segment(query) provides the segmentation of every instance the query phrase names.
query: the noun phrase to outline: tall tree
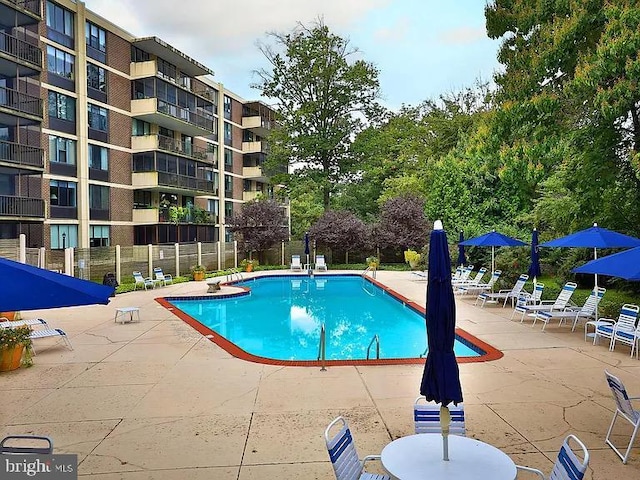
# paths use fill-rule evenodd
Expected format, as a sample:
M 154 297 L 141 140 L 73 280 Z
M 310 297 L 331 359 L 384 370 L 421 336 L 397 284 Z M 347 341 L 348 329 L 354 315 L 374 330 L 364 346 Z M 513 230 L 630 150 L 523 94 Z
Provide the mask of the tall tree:
M 428 243 L 427 237 L 429 230 L 426 216 L 424 212 L 424 199 L 416 195 L 409 194 L 387 200 L 381 208 L 380 220 L 376 229 L 380 247 L 398 247 L 403 251 L 408 249 L 419 250 Z
M 362 248 L 368 245 L 370 238 L 370 232 L 365 223 L 352 213 L 347 211 L 341 211 L 327 210 L 311 227 L 309 230 L 310 237 L 319 243 L 332 249 L 332 253 L 339 251 L 345 251 L 345 262 L 348 263 L 348 253 L 350 251 Z
M 295 166 L 290 175 L 296 177 L 309 177 L 321 189 L 324 208 L 329 209 L 331 202 L 331 195 L 350 167 L 349 148 L 353 138 L 363 127 L 368 119 L 376 118 L 382 110 L 377 101 L 380 95 L 378 71 L 374 65 L 358 58 L 358 50 L 350 46 L 349 41 L 332 33 L 321 19 L 309 26 L 299 24 L 291 33 L 270 33 L 269 37 L 275 42 L 275 46 L 264 43 L 259 43 L 259 48 L 270 64 L 270 70 L 262 69 L 256 72 L 260 80 L 253 87 L 261 90 L 263 96 L 275 100 L 278 113 L 278 121 L 269 138 L 270 152 L 267 162 L 267 168 L 273 170 L 287 166 Z M 282 177 L 278 179 L 286 183 L 288 179 Z
M 260 252 L 270 248 L 275 244 L 284 241 L 288 239 L 288 228 L 282 206 L 273 200 L 267 199 L 252 201 L 242 204 L 240 212 L 227 221 L 227 228 L 238 236 L 238 239 L 247 251 L 256 251 Z

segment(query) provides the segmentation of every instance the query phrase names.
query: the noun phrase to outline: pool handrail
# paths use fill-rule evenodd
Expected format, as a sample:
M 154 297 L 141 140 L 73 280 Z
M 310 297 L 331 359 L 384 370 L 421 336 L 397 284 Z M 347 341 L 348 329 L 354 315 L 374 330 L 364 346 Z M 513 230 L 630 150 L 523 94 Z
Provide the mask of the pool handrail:
M 379 335 L 375 334 L 369 344 L 367 351 L 366 359 L 369 360 L 370 356 L 370 351 L 371 347 L 375 342 L 376 346 L 376 359 L 380 359 L 380 346 Z
M 325 323 L 322 323 L 321 327 L 320 336 L 318 356 L 318 361 L 321 361 L 321 371 L 326 371 L 326 330 Z

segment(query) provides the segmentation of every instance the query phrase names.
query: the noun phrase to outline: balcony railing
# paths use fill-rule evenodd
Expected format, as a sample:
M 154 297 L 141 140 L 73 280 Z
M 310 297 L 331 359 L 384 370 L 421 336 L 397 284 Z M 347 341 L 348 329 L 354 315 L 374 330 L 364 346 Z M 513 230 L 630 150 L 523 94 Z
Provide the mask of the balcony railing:
M 165 151 L 185 155 L 197 160 L 208 160 L 207 149 L 193 145 L 193 144 L 162 135 L 158 135 L 158 148 Z
M 0 140 L 0 161 L 11 163 L 24 166 L 29 166 L 33 167 L 44 168 L 44 151 L 42 148 L 26 145 L 22 145 L 17 143 Z
M 5 32 L 0 32 L 0 51 L 16 59 L 30 63 L 40 69 L 42 68 L 42 52 L 39 47 L 11 35 Z
M 0 195 L 0 216 L 21 217 L 40 218 L 44 218 L 44 200 L 35 198 L 21 197 L 16 196 Z
M 40 6 L 41 0 L 8 0 L 9 2 L 14 4 L 19 7 L 29 11 L 35 14 L 40 16 L 41 14 Z
M 172 104 L 158 98 L 157 103 L 157 110 L 160 112 L 189 123 L 193 124 L 210 131 L 214 131 L 213 120 L 205 117 L 205 116 L 190 111 L 189 109 Z
M 212 193 L 216 193 L 215 182 L 182 175 L 163 172 L 158 172 L 158 185 L 169 186 Z
M 6 107 L 23 113 L 33 115 L 42 118 L 43 115 L 42 110 L 42 101 L 40 98 L 10 89 L 5 87 L 0 87 L 0 106 Z

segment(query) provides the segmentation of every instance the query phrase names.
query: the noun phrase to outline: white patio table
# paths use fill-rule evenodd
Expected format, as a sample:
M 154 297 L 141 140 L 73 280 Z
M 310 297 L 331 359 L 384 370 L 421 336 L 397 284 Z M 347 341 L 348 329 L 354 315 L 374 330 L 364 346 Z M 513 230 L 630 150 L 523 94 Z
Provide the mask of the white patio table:
M 441 434 L 428 433 L 406 436 L 393 441 L 384 448 L 381 454 L 381 460 L 385 469 L 397 479 L 406 480 L 443 480 L 447 479 L 464 480 L 515 480 L 517 473 L 516 466 L 509 456 L 497 448 L 484 442 L 463 436 L 449 435 L 449 461 L 443 461 L 443 443 Z

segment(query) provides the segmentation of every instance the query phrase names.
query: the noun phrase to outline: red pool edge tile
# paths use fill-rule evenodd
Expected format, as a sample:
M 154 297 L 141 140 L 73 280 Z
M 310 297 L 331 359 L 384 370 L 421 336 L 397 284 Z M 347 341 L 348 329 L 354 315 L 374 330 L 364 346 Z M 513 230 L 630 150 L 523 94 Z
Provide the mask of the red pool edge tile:
M 235 344 L 174 306 L 166 298 L 160 297 L 155 299 L 159 304 L 171 312 L 190 326 L 234 357 L 244 360 L 262 364 L 278 366 L 316 367 L 329 366 L 359 366 L 424 364 L 427 358 L 396 358 L 374 359 L 330 360 L 323 361 L 305 360 L 278 360 L 254 355 L 240 348 Z M 483 355 L 472 357 L 456 357 L 458 363 L 474 363 L 492 361 L 502 358 L 504 354 L 499 350 L 460 328 L 456 328 L 456 335 L 475 347 L 485 352 Z M 424 308 L 390 288 L 369 277 L 364 277 L 369 281 L 423 315 L 426 313 Z M 196 295 L 180 297 L 176 296 L 168 297 L 174 299 L 199 299 L 216 300 L 215 296 Z M 227 298 L 235 296 L 247 295 L 251 289 L 244 287 L 238 287 L 243 288 L 242 292 L 216 297 L 220 298 Z M 237 282 L 229 282 L 228 285 Z

